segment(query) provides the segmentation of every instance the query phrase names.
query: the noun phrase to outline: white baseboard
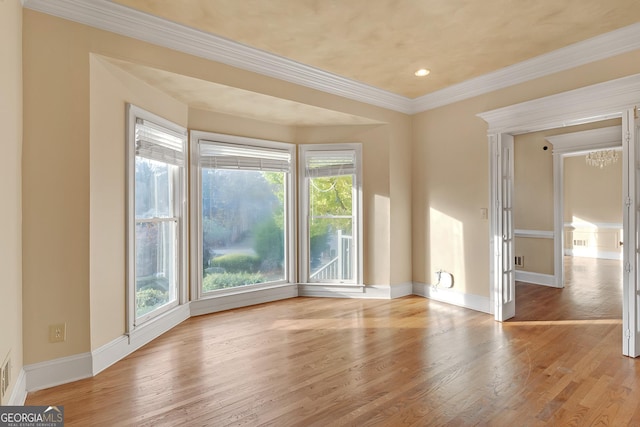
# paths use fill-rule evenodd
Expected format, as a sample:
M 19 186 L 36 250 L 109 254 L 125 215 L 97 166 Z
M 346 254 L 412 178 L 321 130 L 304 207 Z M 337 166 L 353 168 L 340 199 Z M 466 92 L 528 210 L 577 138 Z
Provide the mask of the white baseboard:
M 585 248 L 576 247 L 572 248 L 566 248 L 563 255 L 568 256 L 583 257 L 592 258 L 614 260 L 622 260 L 622 252 L 606 251 L 601 251 L 595 250 L 591 248 Z
M 366 286 L 362 285 L 327 284 L 305 283 L 300 283 L 298 286 L 298 292 L 300 297 L 315 297 L 338 298 L 365 298 Z M 373 289 L 373 287 L 369 291 L 369 298 L 376 294 L 378 298 L 383 298 L 386 293 L 384 289 L 377 288 Z
M 390 298 L 393 299 L 411 295 L 413 294 L 413 282 L 406 282 L 404 283 L 396 284 L 390 286 Z
M 391 299 L 411 295 L 413 290 L 412 283 L 404 283 L 389 286 L 379 285 L 349 285 L 307 284 L 298 284 L 299 296 L 310 297 L 339 298 L 387 299 Z
M 128 335 L 124 335 L 92 351 L 92 371 L 93 375 L 97 375 L 97 374 L 125 357 L 133 351 L 133 349 L 130 350 Z
M 143 325 L 128 335 L 123 335 L 91 352 L 92 360 L 92 374 L 96 375 L 102 371 L 171 329 L 190 317 L 190 309 L 189 304 L 184 304 L 171 310 L 155 319 L 147 325 Z
M 515 275 L 515 280 L 517 281 L 546 286 L 559 288 L 563 286 L 557 284 L 556 277 L 553 275 L 530 272 L 526 271 L 516 270 Z
M 8 406 L 21 406 L 25 403 L 27 395 L 26 376 L 24 368 L 22 368 L 19 373 L 16 383 L 10 396 L 8 402 Z
M 486 313 L 491 315 L 491 309 L 490 298 L 466 293 L 459 292 L 453 289 L 441 288 L 436 288 L 428 284 L 413 282 L 413 294 L 421 296 L 438 301 Z
M 24 366 L 26 381 L 26 391 L 31 392 L 91 377 L 92 373 L 91 353 L 88 352 L 75 355 Z
M 298 297 L 298 286 L 295 284 L 287 284 L 285 285 L 262 289 L 253 290 L 227 295 L 215 296 L 191 302 L 190 311 L 191 316 L 197 316 L 247 306 L 291 298 Z

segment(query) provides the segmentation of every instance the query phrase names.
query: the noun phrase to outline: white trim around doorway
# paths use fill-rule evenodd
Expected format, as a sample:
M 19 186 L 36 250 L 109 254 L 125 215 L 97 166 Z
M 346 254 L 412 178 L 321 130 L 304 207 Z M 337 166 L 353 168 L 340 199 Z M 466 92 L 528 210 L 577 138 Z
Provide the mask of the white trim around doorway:
M 622 78 L 561 93 L 477 114 L 488 124 L 488 139 L 490 143 L 508 135 L 514 135 L 617 118 L 621 118 L 627 142 L 623 146 L 623 196 L 627 202 L 626 205 L 630 210 L 636 206 L 635 180 L 636 175 L 635 160 L 635 129 L 633 119 L 637 104 L 640 100 L 640 73 Z M 623 330 L 622 353 L 634 357 L 640 355 L 640 350 L 636 348 L 637 322 L 639 316 L 635 299 L 629 297 L 635 289 L 638 279 L 635 274 L 637 260 L 630 256 L 629 245 L 636 248 L 636 220 L 625 210 L 624 223 L 624 241 L 629 243 L 625 246 L 624 257 L 625 271 L 623 287 L 625 297 L 623 303 Z M 490 295 L 502 295 L 509 284 L 503 283 L 501 271 L 495 271 L 494 265 L 501 265 L 504 255 L 501 251 L 492 254 L 489 267 Z M 490 245 L 504 232 L 498 219 L 503 202 L 502 195 L 491 192 L 490 231 L 489 239 Z M 491 155 L 489 162 L 490 189 L 497 185 L 496 163 Z M 504 304 L 500 299 L 494 298 L 494 313 L 502 312 L 500 304 Z

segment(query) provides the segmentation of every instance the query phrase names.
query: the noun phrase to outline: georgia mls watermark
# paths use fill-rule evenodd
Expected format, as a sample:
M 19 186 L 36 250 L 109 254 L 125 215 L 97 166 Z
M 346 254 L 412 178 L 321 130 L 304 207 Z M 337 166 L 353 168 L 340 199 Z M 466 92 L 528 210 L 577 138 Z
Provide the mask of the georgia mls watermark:
M 0 406 L 0 427 L 64 427 L 64 406 Z

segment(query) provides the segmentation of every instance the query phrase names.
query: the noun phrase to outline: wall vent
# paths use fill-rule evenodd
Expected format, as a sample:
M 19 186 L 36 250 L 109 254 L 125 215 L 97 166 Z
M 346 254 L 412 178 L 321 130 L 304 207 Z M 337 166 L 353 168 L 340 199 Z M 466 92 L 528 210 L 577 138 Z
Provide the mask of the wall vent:
M 589 246 L 589 241 L 586 239 L 574 239 L 573 242 L 573 246 L 580 246 L 585 247 Z

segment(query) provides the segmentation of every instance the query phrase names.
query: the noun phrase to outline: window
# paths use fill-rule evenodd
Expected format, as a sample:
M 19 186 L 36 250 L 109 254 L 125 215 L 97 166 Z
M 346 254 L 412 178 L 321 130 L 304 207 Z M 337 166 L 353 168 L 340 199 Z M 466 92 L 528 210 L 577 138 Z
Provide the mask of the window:
M 302 212 L 301 219 L 302 241 L 302 276 L 307 283 L 335 283 L 362 284 L 361 227 L 361 144 L 332 144 L 330 145 L 305 145 L 300 147 L 304 173 L 301 189 Z
M 294 153 L 293 146 L 288 144 L 200 132 L 192 132 L 192 155 L 194 167 L 192 173 L 192 199 L 193 223 L 197 232 L 193 275 L 197 282 L 195 292 L 199 297 L 279 284 L 292 281 L 294 264 L 291 220 Z
M 130 330 L 150 319 L 176 306 L 184 300 L 186 253 L 186 226 L 184 218 L 184 209 L 186 193 L 186 183 L 185 162 L 186 130 L 174 124 L 129 104 L 128 109 L 128 201 L 128 254 L 127 258 L 128 290 L 128 326 Z

